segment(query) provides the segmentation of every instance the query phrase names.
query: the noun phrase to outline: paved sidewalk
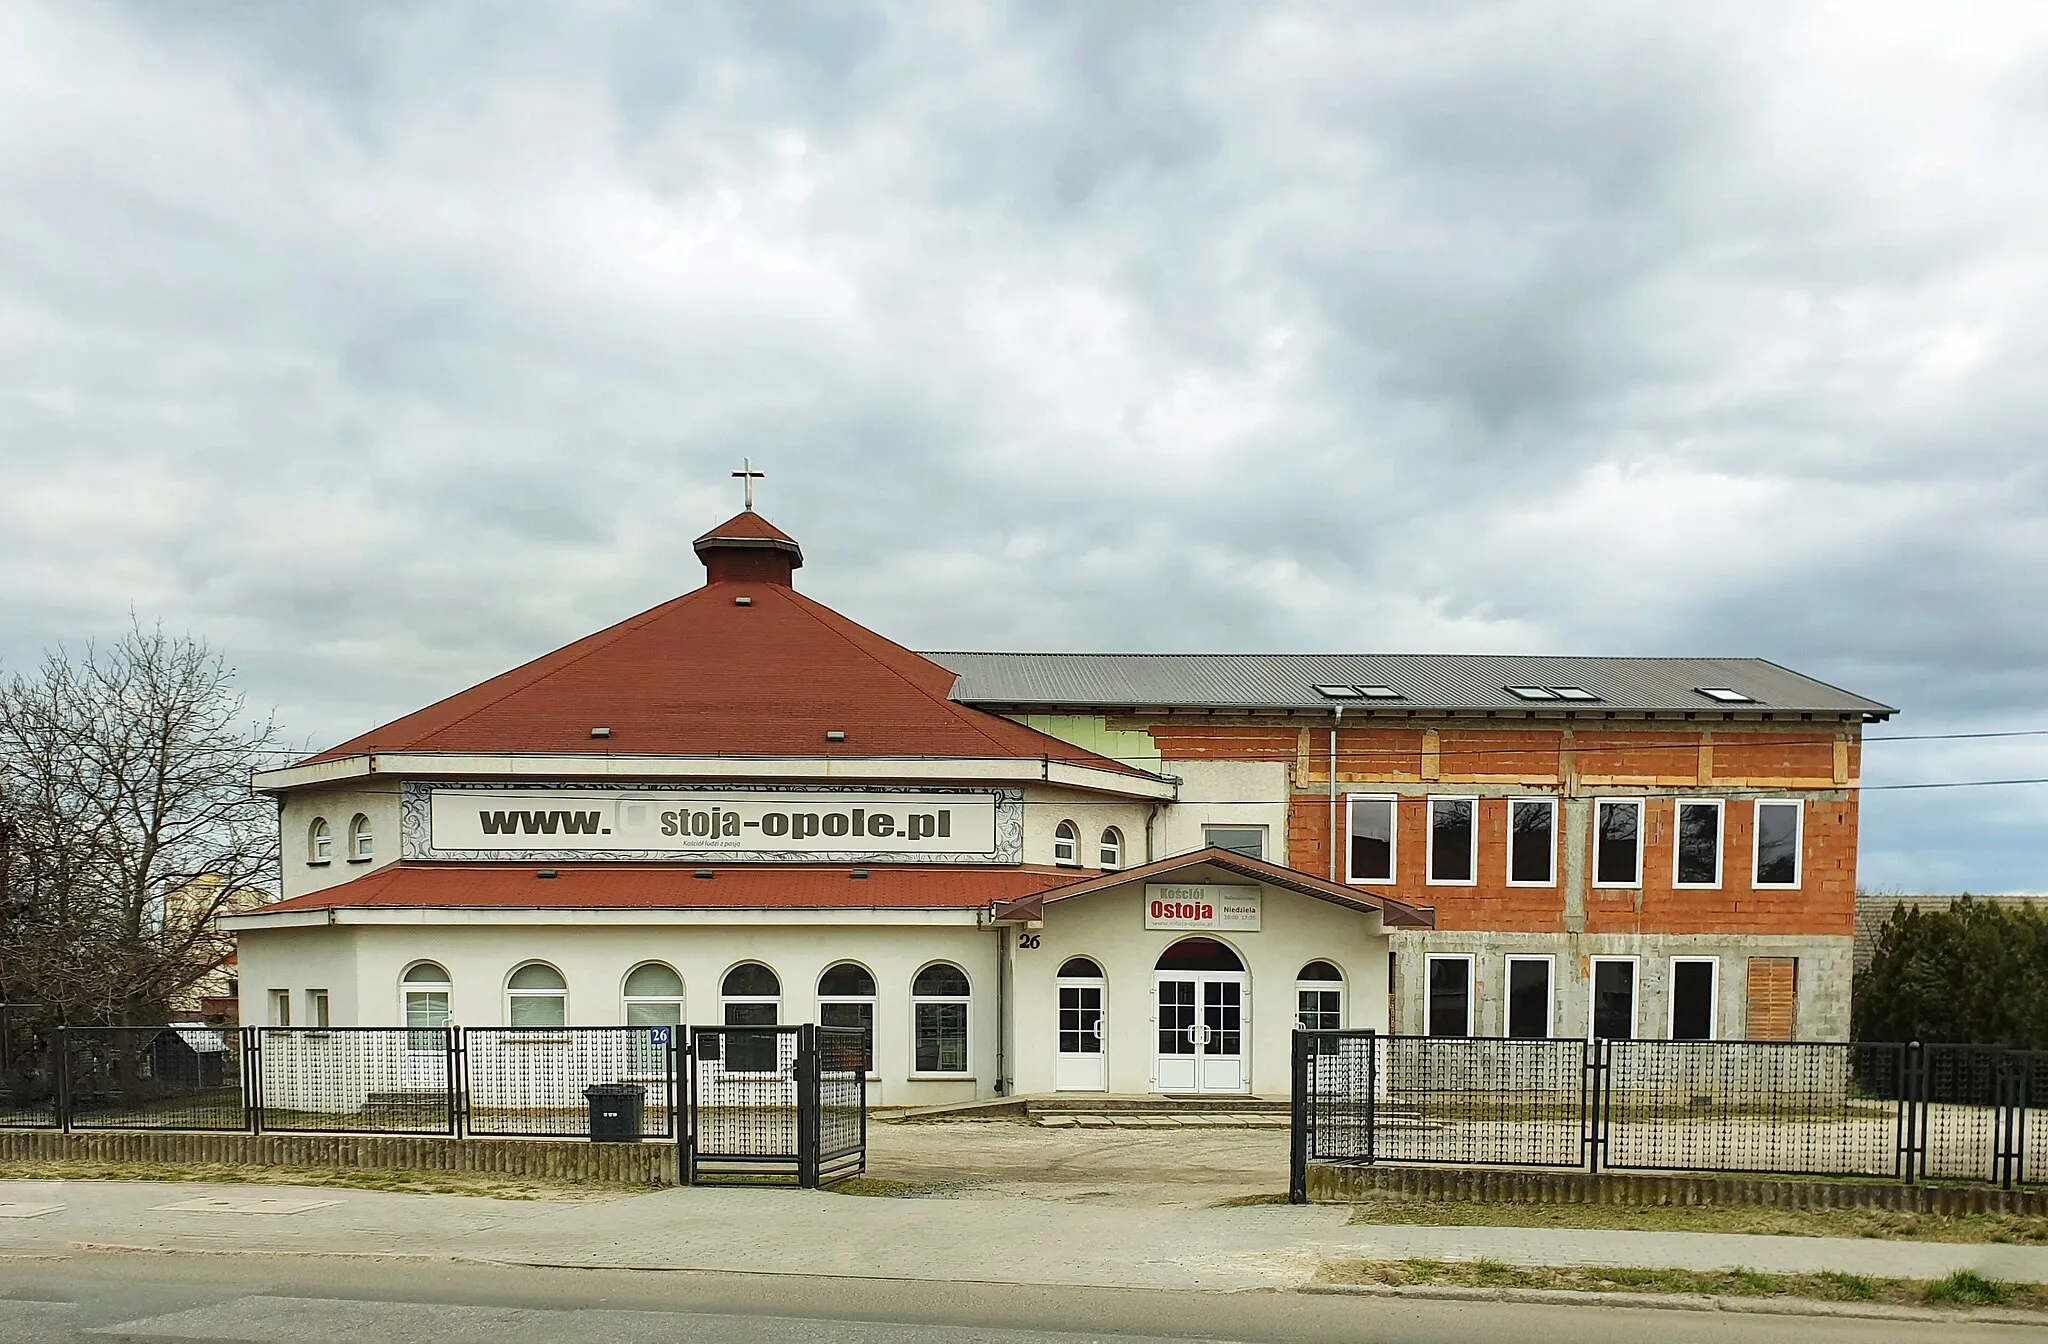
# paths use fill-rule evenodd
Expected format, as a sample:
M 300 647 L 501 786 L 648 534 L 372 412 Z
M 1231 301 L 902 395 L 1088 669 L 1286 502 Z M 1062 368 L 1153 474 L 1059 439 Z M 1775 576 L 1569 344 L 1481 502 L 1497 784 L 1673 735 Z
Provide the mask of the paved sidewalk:
M 759 1188 L 669 1190 L 582 1203 L 527 1202 L 338 1189 L 130 1183 L 0 1181 L 0 1256 L 62 1255 L 89 1248 L 412 1257 L 559 1266 L 705 1270 L 1027 1284 L 1244 1289 L 1296 1287 L 1309 1281 L 1323 1258 L 1493 1259 L 1517 1264 L 1589 1264 L 1708 1269 L 1736 1267 L 1928 1278 L 1968 1267 L 1998 1278 L 2048 1282 L 2048 1248 L 1657 1232 L 1347 1225 L 1346 1206 L 1212 1208 L 1107 1206 L 1009 1199 L 890 1199 Z

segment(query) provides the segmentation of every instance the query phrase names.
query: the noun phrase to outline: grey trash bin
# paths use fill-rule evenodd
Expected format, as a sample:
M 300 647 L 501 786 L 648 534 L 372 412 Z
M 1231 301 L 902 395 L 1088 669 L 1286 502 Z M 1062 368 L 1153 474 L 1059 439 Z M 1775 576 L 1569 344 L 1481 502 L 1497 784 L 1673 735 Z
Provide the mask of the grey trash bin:
M 589 1137 L 592 1142 L 640 1142 L 643 1136 L 644 1091 L 639 1087 L 620 1084 L 588 1086 L 583 1092 L 588 1105 Z

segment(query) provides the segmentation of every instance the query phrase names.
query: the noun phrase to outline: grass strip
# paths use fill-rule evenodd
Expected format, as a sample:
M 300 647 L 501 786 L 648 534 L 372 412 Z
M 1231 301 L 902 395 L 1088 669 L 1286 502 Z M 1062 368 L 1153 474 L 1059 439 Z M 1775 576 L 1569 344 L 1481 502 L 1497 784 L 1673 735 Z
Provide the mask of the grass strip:
M 147 1163 L 63 1159 L 0 1162 L 0 1180 L 51 1181 L 70 1180 L 336 1187 L 400 1193 L 465 1195 L 507 1200 L 575 1201 L 617 1197 L 641 1191 L 643 1186 L 469 1173 L 341 1168 L 311 1168 L 210 1163 Z
M 1422 1259 L 1392 1261 L 1325 1261 L 1317 1281 L 1336 1284 L 1564 1290 L 1594 1293 L 1621 1292 L 1747 1298 L 1792 1298 L 1824 1302 L 1947 1307 L 2001 1306 L 2036 1310 L 2048 1309 L 2048 1285 L 1992 1281 L 1966 1269 L 1937 1280 L 1868 1277 L 1831 1271 L 1812 1274 L 1777 1274 L 1741 1268 L 1717 1271 L 1612 1267 L 1519 1267 L 1489 1260 L 1451 1262 Z
M 1637 1206 L 1436 1201 L 1389 1197 L 1356 1203 L 1350 1222 L 1363 1225 L 1481 1226 L 1649 1231 L 1687 1231 L 1769 1235 L 1923 1241 L 1956 1244 L 2048 1245 L 2048 1218 L 1998 1214 L 1945 1215 L 1875 1209 L 1789 1209 L 1747 1206 Z

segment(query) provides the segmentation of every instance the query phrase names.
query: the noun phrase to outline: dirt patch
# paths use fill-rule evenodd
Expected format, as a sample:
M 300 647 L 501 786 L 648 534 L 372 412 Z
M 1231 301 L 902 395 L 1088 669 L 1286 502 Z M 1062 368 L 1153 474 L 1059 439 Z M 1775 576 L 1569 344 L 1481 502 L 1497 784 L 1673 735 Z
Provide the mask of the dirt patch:
M 1228 1202 L 1253 1203 L 1285 1198 L 1289 1135 L 1285 1129 L 1053 1129 L 1018 1121 L 995 1120 L 913 1124 L 878 1123 L 870 1126 L 868 1178 L 903 1184 L 920 1197 L 1017 1198 L 1090 1203 L 1208 1207 Z
M 1365 1225 L 1469 1226 L 1699 1232 L 1920 1241 L 1972 1244 L 2048 1244 L 2048 1218 L 1985 1214 L 1953 1216 L 1875 1209 L 1789 1209 L 1766 1207 L 1641 1207 L 1598 1205 L 1554 1205 L 1421 1200 L 1390 1197 L 1354 1204 L 1351 1223 Z

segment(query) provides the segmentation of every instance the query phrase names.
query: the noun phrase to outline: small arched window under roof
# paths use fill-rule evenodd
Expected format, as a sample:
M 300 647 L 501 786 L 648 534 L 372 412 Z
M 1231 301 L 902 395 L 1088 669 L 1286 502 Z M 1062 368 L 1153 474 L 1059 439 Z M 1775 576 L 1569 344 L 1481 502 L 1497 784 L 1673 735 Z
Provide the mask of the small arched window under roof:
M 1058 971 L 1058 978 L 1087 979 L 1102 979 L 1103 974 L 1098 964 L 1092 959 L 1085 957 L 1071 957 L 1061 964 Z
M 1053 855 L 1055 863 L 1061 865 L 1078 865 L 1078 828 L 1072 820 L 1061 820 L 1055 828 L 1053 844 Z

